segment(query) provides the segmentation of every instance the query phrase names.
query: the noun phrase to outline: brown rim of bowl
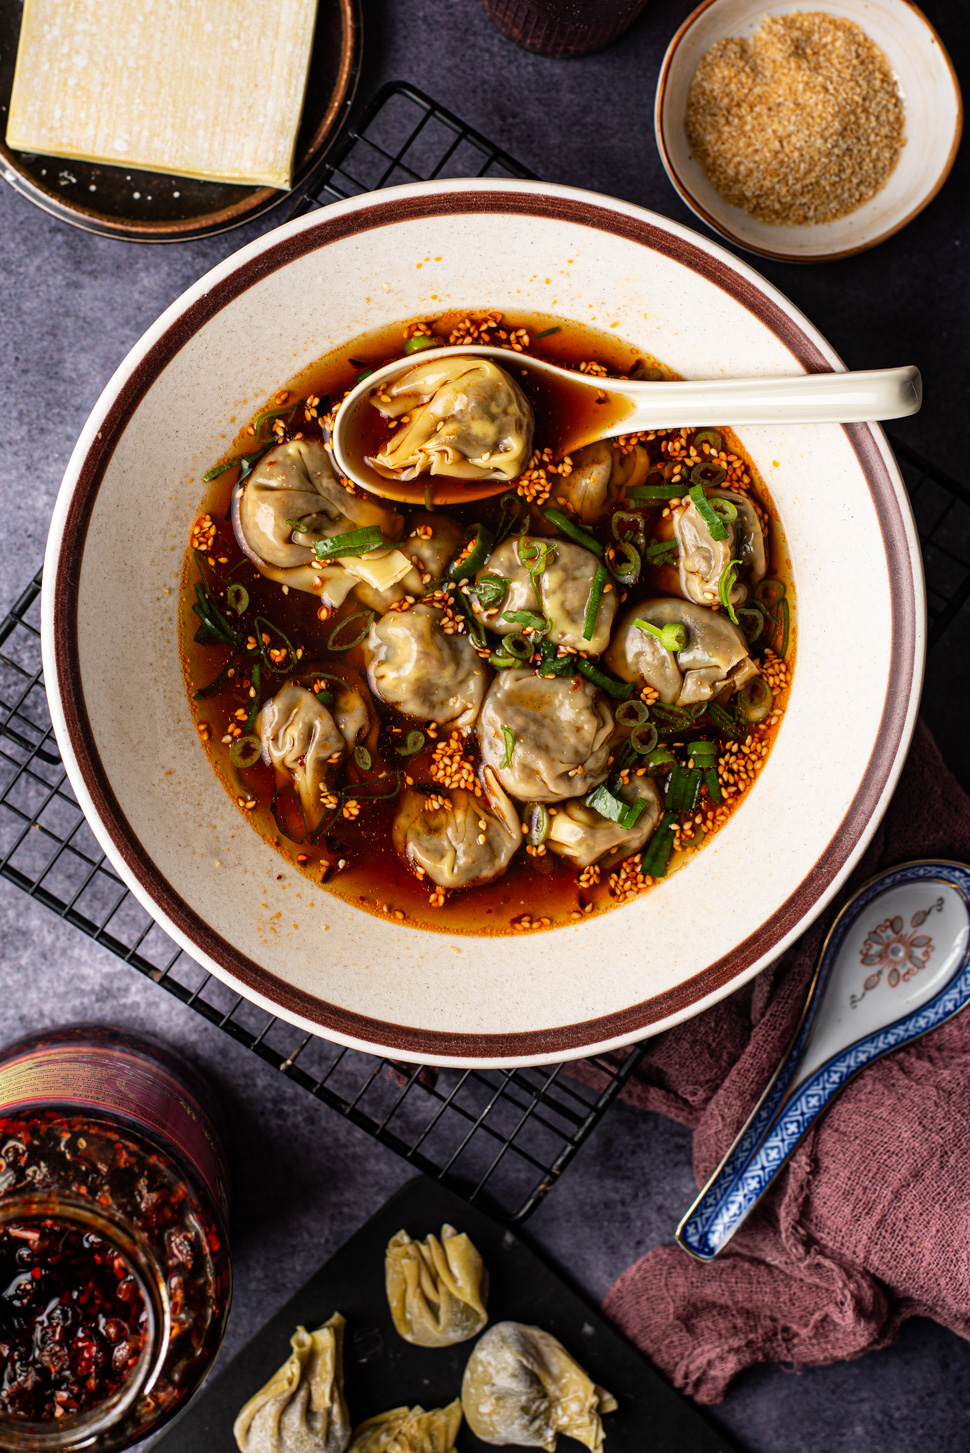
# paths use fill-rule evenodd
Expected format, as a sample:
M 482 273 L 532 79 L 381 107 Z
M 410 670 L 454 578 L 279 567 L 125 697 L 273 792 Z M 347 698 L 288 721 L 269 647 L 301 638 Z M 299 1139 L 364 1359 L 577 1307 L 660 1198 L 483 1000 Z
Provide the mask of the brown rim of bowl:
M 803 265 L 839 260 L 871 249 L 899 232 L 927 207 L 939 192 L 953 167 L 962 137 L 964 112 L 961 87 L 950 56 L 932 23 L 912 0 L 898 0 L 916 14 L 938 46 L 949 72 L 957 103 L 957 113 L 953 139 L 946 161 L 934 185 L 921 202 L 893 226 L 869 241 L 842 250 L 805 257 L 761 247 L 740 238 L 702 206 L 679 176 L 667 149 L 662 115 L 669 70 L 677 47 L 698 18 L 719 0 L 703 0 L 702 4 L 688 16 L 672 38 L 661 64 L 654 109 L 654 130 L 659 153 L 669 180 L 691 211 L 715 232 L 746 252 L 773 260 Z
M 304 185 L 322 159 L 327 142 L 336 140 L 338 121 L 354 100 L 362 39 L 360 0 L 337 0 L 342 20 L 341 58 L 338 74 L 326 111 L 301 155 L 294 159 L 294 176 L 301 174 L 291 193 L 264 186 L 255 190 L 241 186 L 239 201 L 219 210 L 171 222 L 158 221 L 142 223 L 65 202 L 63 195 L 48 192 L 20 168 L 16 153 L 9 150 L 0 134 L 0 157 L 13 175 L 9 180 L 14 189 L 50 215 L 96 234 L 134 241 L 157 242 L 190 240 L 219 233 L 250 221 L 283 203 Z
M 894 581 L 891 663 L 876 744 L 861 783 L 835 835 L 801 883 L 754 934 L 678 986 L 612 1014 L 551 1029 L 503 1033 L 452 1033 L 389 1023 L 337 1006 L 284 982 L 234 948 L 189 907 L 157 869 L 124 816 L 102 764 L 84 704 L 78 640 L 77 587 L 84 544 L 100 484 L 117 442 L 139 403 L 167 364 L 207 321 L 248 288 L 295 259 L 347 237 L 400 222 L 465 212 L 553 218 L 625 238 L 690 268 L 742 304 L 780 340 L 808 373 L 832 371 L 829 361 L 796 320 L 725 259 L 647 219 L 601 207 L 582 198 L 485 189 L 388 198 L 337 216 L 326 216 L 284 236 L 244 262 L 190 304 L 138 361 L 108 408 L 97 435 L 81 463 L 58 547 L 52 630 L 58 697 L 78 770 L 101 824 L 128 872 L 179 933 L 238 983 L 281 1011 L 339 1036 L 393 1053 L 466 1059 L 567 1055 L 587 1047 L 647 1033 L 658 1020 L 687 1009 L 734 980 L 802 924 L 867 832 L 899 757 L 916 676 L 919 608 L 904 516 L 877 439 L 869 425 L 842 425 L 862 468 L 879 521 L 890 578 Z

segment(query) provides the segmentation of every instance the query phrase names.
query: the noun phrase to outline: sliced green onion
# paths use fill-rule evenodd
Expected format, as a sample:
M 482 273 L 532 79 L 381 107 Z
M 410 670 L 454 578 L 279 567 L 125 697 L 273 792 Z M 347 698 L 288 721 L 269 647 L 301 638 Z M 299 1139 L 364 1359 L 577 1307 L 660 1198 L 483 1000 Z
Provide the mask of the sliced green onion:
M 690 476 L 693 486 L 713 488 L 722 484 L 726 477 L 727 472 L 724 467 L 712 460 L 704 460 L 693 467 Z
M 282 674 L 295 667 L 298 660 L 295 647 L 285 632 L 266 617 L 256 616 L 253 623 L 254 632 L 257 642 L 257 646 L 264 666 L 271 672 L 275 674 Z M 264 629 L 276 635 L 284 643 L 290 659 L 289 664 L 285 662 L 279 665 L 274 664 L 269 657 L 262 639 Z
M 625 493 L 625 497 L 630 500 L 663 501 L 680 497 L 681 491 L 679 486 L 672 483 L 647 484 L 630 487 Z
M 649 711 L 645 703 L 638 698 L 632 698 L 616 708 L 613 719 L 621 726 L 637 726 L 647 721 L 649 716 Z
M 226 643 L 222 636 L 214 632 L 206 622 L 202 621 L 199 627 L 193 637 L 194 642 L 201 645 L 211 646 L 216 645 L 225 645 Z
M 239 654 L 235 652 L 217 675 L 207 686 L 197 689 L 193 696 L 193 700 L 202 700 L 219 693 L 230 681 L 229 672 L 236 669 L 240 662 L 241 658 Z
M 385 542 L 379 526 L 369 526 L 338 534 L 324 541 L 318 541 L 313 546 L 317 559 L 321 561 L 342 557 L 361 556 L 376 548 L 380 548 Z
M 521 659 L 508 653 L 500 652 L 493 652 L 489 657 L 489 662 L 495 670 L 501 670 L 519 667 L 523 664 Z
M 408 735 L 405 744 L 396 748 L 398 754 L 404 756 L 411 756 L 422 750 L 426 742 L 425 734 L 419 730 L 411 730 Z
M 666 747 L 655 747 L 648 755 L 648 759 L 645 765 L 649 775 L 666 775 L 669 770 L 677 764 L 674 756 Z
M 461 553 L 457 560 L 451 564 L 446 572 L 449 579 L 456 581 L 462 579 L 471 579 L 484 567 L 494 546 L 494 537 L 491 531 L 484 525 L 480 523 L 475 526 L 474 533 L 464 542 L 463 551 L 470 545 L 471 547 L 467 554 Z
M 679 545 L 676 539 L 669 540 L 653 540 L 647 545 L 645 553 L 648 565 L 658 566 L 670 563 L 679 554 Z
M 629 374 L 630 379 L 649 381 L 661 381 L 664 377 L 662 370 L 654 366 L 647 365 L 644 359 L 638 359 Z
M 641 552 L 645 549 L 646 541 L 644 518 L 642 514 L 625 511 L 616 511 L 611 517 L 611 529 L 613 537 L 617 542 L 626 543 L 632 541 Z M 631 535 L 627 536 L 622 532 L 624 527 L 632 527 Z
M 353 613 L 334 627 L 328 638 L 327 649 L 331 651 L 341 652 L 349 650 L 360 644 L 365 638 L 376 615 L 372 609 Z M 345 643 L 340 643 L 338 639 L 343 631 L 353 622 L 360 620 L 364 621 L 363 627 L 353 639 Z
M 321 689 L 313 693 L 318 701 L 324 706 L 329 707 L 333 705 L 335 699 L 331 692 L 325 689 Z
M 718 754 L 718 749 L 716 743 L 706 740 L 698 740 L 689 744 L 689 752 L 694 759 L 696 765 L 703 767 L 707 764 L 708 759 L 715 760 Z
M 781 658 L 786 659 L 788 650 L 790 631 L 790 615 L 787 599 L 782 598 L 778 605 L 779 626 L 781 633 L 781 640 L 778 653 Z
M 438 340 L 427 335 L 415 335 L 405 340 L 403 350 L 405 355 L 410 355 L 426 349 L 435 347 L 440 345 Z
M 502 725 L 501 730 L 505 745 L 505 754 L 503 759 L 500 764 L 500 770 L 510 768 L 515 747 L 515 736 L 509 727 Z
M 533 654 L 535 647 L 533 642 L 520 632 L 513 632 L 504 638 L 502 645 L 503 654 L 509 655 L 520 661 L 529 661 Z
M 666 810 L 641 858 L 641 871 L 644 875 L 656 878 L 665 877 L 673 847 L 674 831 L 677 825 L 677 814 Z
M 677 763 L 672 770 L 666 791 L 665 809 L 669 812 L 692 812 L 696 806 L 701 786 L 701 771 L 697 768 L 688 768 Z
M 658 627 L 640 618 L 635 618 L 633 624 L 640 629 L 658 639 L 664 649 L 673 652 L 678 652 L 687 648 L 689 638 L 686 626 L 681 623 L 668 623 L 662 627 Z
M 528 839 L 530 845 L 537 847 L 544 843 L 549 834 L 551 823 L 550 815 L 547 807 L 542 803 L 531 803 L 526 806 L 527 820 L 529 828 Z
M 630 586 L 636 583 L 641 573 L 642 565 L 642 559 L 639 551 L 630 541 L 620 541 L 614 548 L 614 557 L 618 553 L 624 557 L 622 563 L 614 558 L 610 566 L 611 572 L 618 583 L 624 586 Z
M 571 539 L 585 548 L 598 555 L 602 555 L 604 547 L 590 534 L 574 523 L 563 512 L 549 507 L 540 512 L 547 521 Z
M 625 830 L 632 828 L 646 807 L 646 801 L 641 799 L 632 804 L 627 804 L 603 785 L 591 792 L 584 800 L 585 804 L 609 820 L 615 822 Z
M 546 641 L 539 641 L 537 644 L 540 657 L 539 674 L 547 676 L 552 675 L 562 677 L 576 675 L 576 658 L 568 654 L 560 656 L 557 649 L 553 644 Z
M 387 800 L 391 799 L 400 792 L 403 777 L 401 770 L 388 773 L 384 773 L 366 783 L 351 784 L 342 789 L 340 794 L 343 799 L 353 799 L 363 803 Z M 379 788 L 384 782 L 394 782 L 393 790 L 387 791 L 373 791 L 370 789 Z
M 658 745 L 658 733 L 654 724 L 650 722 L 645 722 L 635 727 L 631 733 L 629 741 L 635 752 L 641 755 L 650 755 Z
M 715 497 L 708 501 L 710 506 L 724 523 L 729 524 L 737 520 L 738 515 L 737 508 L 731 500 Z
M 238 768 L 247 769 L 255 766 L 262 756 L 262 748 L 260 740 L 256 735 L 246 734 L 236 739 L 230 748 L 229 756 L 232 764 Z
M 721 734 L 736 739 L 740 739 L 745 735 L 745 731 L 740 728 L 736 715 L 728 712 L 715 702 L 708 702 L 703 705 L 707 715 Z
M 685 706 L 656 702 L 651 708 L 654 719 L 669 723 L 683 730 L 690 726 L 705 709 L 705 704 L 701 703 Z
M 781 600 L 786 597 L 786 587 L 782 581 L 771 577 L 766 577 L 757 586 L 755 592 L 755 599 L 769 613 L 779 605 Z
M 501 496 L 499 502 L 499 516 L 495 531 L 496 544 L 500 543 L 517 527 L 522 516 L 526 509 L 525 501 L 514 491 L 509 491 Z
M 371 770 L 372 764 L 372 755 L 366 746 L 360 745 L 355 748 L 353 755 L 356 765 L 363 771 L 367 771 Z
M 291 422 L 300 404 L 287 408 L 278 408 L 264 411 L 257 415 L 252 423 L 257 435 L 263 423 L 270 421 L 269 420 L 287 416 L 287 423 Z
M 693 445 L 699 449 L 704 443 L 708 444 L 712 453 L 719 453 L 722 448 L 722 437 L 719 431 L 712 429 L 706 428 L 695 431 L 693 438 Z
M 202 476 L 203 482 L 210 482 L 212 481 L 231 469 L 236 468 L 240 461 L 234 459 L 233 461 L 225 462 L 213 467 Z
M 701 767 L 702 780 L 707 789 L 710 799 L 714 804 L 719 805 L 723 802 L 723 798 L 716 766 Z
M 732 622 L 736 625 L 740 624 L 730 597 L 737 579 L 737 569 L 741 564 L 740 560 L 730 560 L 726 565 L 720 576 L 718 586 L 718 593 L 720 601 Z
M 736 608 L 737 622 L 745 636 L 749 647 L 753 645 L 761 635 L 765 625 L 765 615 L 762 607 L 754 601 L 744 606 Z
M 626 701 L 632 696 L 634 689 L 634 682 L 622 682 L 604 672 L 581 656 L 562 658 L 571 662 L 571 669 L 566 674 L 572 675 L 577 671 L 615 699 Z
M 476 647 L 484 647 L 487 643 L 484 627 L 481 621 L 474 611 L 468 596 L 461 590 L 450 584 L 452 602 L 462 613 L 466 620 L 468 635 Z
M 251 703 L 245 726 L 246 733 L 252 733 L 261 708 L 260 696 L 261 692 L 261 669 L 260 664 L 257 660 L 253 667 L 250 681 Z
M 477 583 L 470 591 L 477 599 L 482 609 L 487 610 L 497 608 L 504 599 L 511 582 L 509 578 L 491 574 L 487 574 L 480 577 Z
M 227 602 L 239 615 L 243 614 L 248 607 L 250 599 L 247 589 L 240 582 L 234 582 L 227 587 Z
M 306 841 L 308 834 L 308 827 L 302 805 L 290 786 L 284 786 L 276 790 L 271 800 L 270 809 L 275 823 L 281 834 L 297 844 L 301 844 Z M 282 796 L 285 802 L 294 804 L 299 815 L 303 830 L 301 837 L 296 837 L 281 819 L 280 810 L 277 805 Z
M 237 484 L 241 483 L 252 471 L 254 463 L 264 455 L 272 445 L 265 444 L 253 453 L 241 456 L 235 459 L 218 465 L 206 472 L 202 477 L 204 482 L 209 482 L 230 469 L 240 467 L 240 473 Z
M 689 495 L 699 513 L 707 526 L 712 540 L 719 541 L 727 538 L 727 528 L 712 508 L 705 495 L 701 484 L 695 482 L 689 490 Z
M 738 694 L 739 713 L 747 722 L 756 723 L 764 720 L 771 710 L 773 702 L 772 692 L 762 677 L 758 676 L 746 682 Z
M 501 618 L 504 621 L 530 629 L 538 633 L 547 634 L 550 628 L 550 623 L 545 616 L 526 609 L 512 612 L 504 612 Z
M 591 641 L 595 633 L 598 615 L 608 577 L 608 573 L 605 567 L 600 564 L 597 569 L 591 586 L 585 613 L 583 633 L 583 639 Z
M 555 325 L 539 332 L 533 336 L 533 341 L 537 341 L 557 333 L 561 330 L 559 325 Z
M 310 527 L 304 521 L 294 518 L 286 520 L 286 523 L 294 533 L 303 534 L 309 533 Z
M 434 512 L 434 505 L 432 499 L 432 488 L 430 484 L 426 484 L 424 488 L 424 501 L 425 511 L 428 513 Z

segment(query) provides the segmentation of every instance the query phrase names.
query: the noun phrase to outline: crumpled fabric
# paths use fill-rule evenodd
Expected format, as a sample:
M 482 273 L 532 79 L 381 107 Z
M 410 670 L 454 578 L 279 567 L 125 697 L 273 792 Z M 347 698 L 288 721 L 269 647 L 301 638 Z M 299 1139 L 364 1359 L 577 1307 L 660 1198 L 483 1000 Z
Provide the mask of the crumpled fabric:
M 922 1039 L 867 1067 L 835 1100 L 724 1252 L 712 1263 L 699 1263 L 676 1245 L 653 1249 L 618 1278 L 605 1298 L 604 1311 L 680 1389 L 706 1405 L 720 1401 L 733 1377 L 752 1364 L 777 1361 L 797 1368 L 853 1358 L 890 1343 L 907 1317 L 924 1315 L 970 1339 L 970 1013 L 962 1013 Z M 970 802 L 944 763 L 929 731 L 921 721 L 895 796 L 863 859 L 836 904 L 786 954 L 738 993 L 653 1041 L 624 1094 L 634 1103 L 694 1127 L 694 1166 L 698 1187 L 706 1182 L 748 1116 L 791 1037 L 825 932 L 840 904 L 868 879 L 891 866 L 920 857 L 970 861 Z M 583 1078 L 596 1079 L 595 1066 L 583 1065 Z

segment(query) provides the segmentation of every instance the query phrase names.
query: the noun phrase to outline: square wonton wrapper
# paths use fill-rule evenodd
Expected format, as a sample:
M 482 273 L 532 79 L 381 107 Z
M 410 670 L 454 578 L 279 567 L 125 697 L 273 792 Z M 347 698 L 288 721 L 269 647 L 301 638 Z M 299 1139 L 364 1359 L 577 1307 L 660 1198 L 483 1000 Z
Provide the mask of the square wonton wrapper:
M 318 0 L 82 0 L 25 0 L 6 140 L 13 149 L 225 182 L 290 189 L 295 145 L 305 92 Z

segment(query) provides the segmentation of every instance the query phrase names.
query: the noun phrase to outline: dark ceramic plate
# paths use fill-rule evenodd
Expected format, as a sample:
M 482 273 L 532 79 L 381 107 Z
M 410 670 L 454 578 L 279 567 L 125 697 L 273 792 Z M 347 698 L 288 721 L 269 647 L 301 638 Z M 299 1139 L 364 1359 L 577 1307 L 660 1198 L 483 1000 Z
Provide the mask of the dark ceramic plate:
M 463 1371 L 474 1341 L 443 1349 L 420 1348 L 404 1342 L 393 1329 L 384 1288 L 384 1249 L 390 1237 L 403 1227 L 416 1239 L 448 1222 L 470 1234 L 490 1270 L 489 1321 L 511 1319 L 541 1326 L 560 1339 L 596 1381 L 613 1392 L 620 1406 L 604 1418 L 607 1453 L 730 1453 L 733 1448 L 650 1364 L 516 1235 L 428 1178 L 417 1178 L 401 1189 L 337 1252 L 204 1389 L 153 1447 L 154 1453 L 209 1453 L 233 1448 L 232 1426 L 237 1412 L 288 1357 L 290 1335 L 299 1323 L 313 1329 L 339 1309 L 347 1319 L 345 1358 L 347 1400 L 354 1424 L 392 1407 L 419 1403 L 426 1408 L 446 1405 L 459 1394 Z M 456 1440 L 459 1453 L 487 1453 L 487 1447 L 464 1423 Z M 559 1452 L 580 1451 L 578 1442 L 564 1437 Z
M 285 202 L 291 194 L 270 188 L 239 186 L 12 151 L 5 144 L 6 119 L 13 80 L 22 13 L 22 0 L 8 0 L 0 6 L 0 154 L 3 178 L 24 196 L 57 218 L 95 233 L 144 242 L 180 241 L 220 232 L 248 221 Z M 303 186 L 341 130 L 353 100 L 360 67 L 362 27 L 359 0 L 320 0 L 302 121 L 298 135 L 294 171 L 294 193 Z

